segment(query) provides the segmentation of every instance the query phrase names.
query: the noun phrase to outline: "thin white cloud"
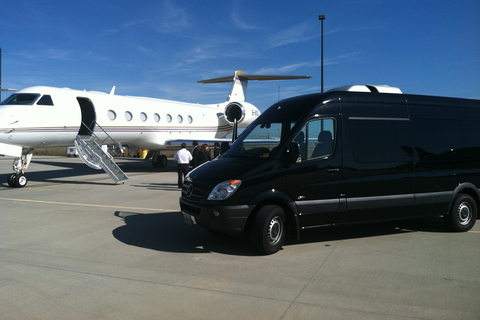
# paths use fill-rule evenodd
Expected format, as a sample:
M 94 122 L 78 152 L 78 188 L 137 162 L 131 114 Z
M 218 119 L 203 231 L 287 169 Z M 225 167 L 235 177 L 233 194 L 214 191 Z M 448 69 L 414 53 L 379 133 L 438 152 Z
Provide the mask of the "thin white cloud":
M 243 30 L 254 30 L 259 28 L 251 23 L 246 22 L 238 13 L 238 12 L 235 8 L 230 15 L 231 21 L 236 28 Z
M 320 66 L 322 61 L 318 60 L 305 62 L 286 65 L 282 66 L 272 67 L 266 67 L 254 72 L 254 74 L 273 75 L 291 75 L 299 70 L 311 69 L 311 68 Z M 355 61 L 359 60 L 361 56 L 366 52 L 364 51 L 356 51 L 333 57 L 324 59 L 324 65 L 335 65 L 348 62 Z M 300 75 L 299 73 L 295 75 Z
M 354 61 L 358 61 L 360 56 L 367 51 L 354 51 L 356 52 L 352 52 L 344 54 L 334 57 L 324 59 L 324 65 L 334 65 L 346 62 Z M 318 61 L 318 65 L 320 65 L 321 61 Z
M 309 62 L 306 62 L 302 63 L 292 64 L 284 66 L 267 68 L 263 68 L 256 72 L 255 73 L 255 74 L 268 75 L 289 75 L 297 70 L 302 69 L 300 68 L 310 67 L 315 64 Z
M 45 50 L 41 54 L 43 58 L 52 60 L 61 61 L 72 61 L 76 60 L 74 56 L 74 52 L 70 50 L 64 49 L 53 48 L 49 48 Z
M 267 41 L 268 45 L 268 49 L 270 49 L 290 44 L 298 43 L 308 41 L 320 37 L 321 35 L 320 29 L 317 21 L 306 21 L 283 30 L 279 31 L 273 35 L 269 37 Z M 339 32 L 343 30 L 342 28 L 338 28 L 333 30 L 324 31 L 324 36 Z
M 316 30 L 314 22 L 306 21 L 283 30 L 279 31 L 272 36 L 268 40 L 268 47 L 271 48 L 279 47 L 285 45 L 290 44 L 307 41 L 315 38 L 319 36 Z
M 177 34 L 182 32 L 186 30 L 191 27 L 190 19 L 189 15 L 186 10 L 177 5 L 178 2 L 169 1 L 165 1 L 160 4 L 159 8 L 154 9 L 158 12 L 155 16 L 155 19 L 152 23 L 152 27 L 159 33 L 173 34 Z
M 96 37 L 101 37 L 110 36 L 110 35 L 125 31 L 126 30 L 149 22 L 150 21 L 146 19 L 142 19 L 140 20 L 130 21 L 118 26 L 119 27 L 107 29 L 97 34 Z
M 19 57 L 23 61 L 28 61 L 32 60 L 37 62 L 40 61 L 52 60 L 57 61 L 75 61 L 79 59 L 75 57 L 75 52 L 72 50 L 57 48 L 47 48 L 47 49 L 36 51 L 31 50 L 27 52 L 28 51 L 20 51 L 14 54 Z

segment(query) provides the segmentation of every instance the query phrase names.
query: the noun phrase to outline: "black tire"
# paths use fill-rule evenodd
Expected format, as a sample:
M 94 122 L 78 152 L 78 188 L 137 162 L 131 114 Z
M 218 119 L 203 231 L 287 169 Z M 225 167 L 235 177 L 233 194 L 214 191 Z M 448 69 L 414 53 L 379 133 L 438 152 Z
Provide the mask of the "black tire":
M 166 155 L 160 155 L 160 165 L 162 168 L 166 167 L 168 163 L 168 159 L 167 159 Z
M 460 232 L 465 232 L 470 230 L 474 225 L 476 221 L 477 217 L 477 205 L 473 198 L 466 194 L 459 194 L 456 198 L 451 209 L 450 214 L 445 216 L 446 222 L 453 231 Z
M 167 166 L 168 160 L 166 156 L 165 155 L 161 155 L 157 152 L 155 152 L 152 158 L 152 163 L 153 167 L 158 168 L 163 168 Z
M 285 239 L 285 213 L 281 207 L 274 205 L 267 205 L 260 209 L 253 223 L 252 230 L 252 241 L 255 248 L 259 253 L 268 255 L 278 252 L 283 246 Z
M 22 188 L 26 186 L 28 181 L 26 177 L 23 173 L 20 173 L 15 175 L 14 182 L 15 187 L 20 188 Z
M 12 173 L 14 174 L 9 175 L 7 179 L 7 182 L 10 187 L 15 187 L 15 179 L 16 173 Z

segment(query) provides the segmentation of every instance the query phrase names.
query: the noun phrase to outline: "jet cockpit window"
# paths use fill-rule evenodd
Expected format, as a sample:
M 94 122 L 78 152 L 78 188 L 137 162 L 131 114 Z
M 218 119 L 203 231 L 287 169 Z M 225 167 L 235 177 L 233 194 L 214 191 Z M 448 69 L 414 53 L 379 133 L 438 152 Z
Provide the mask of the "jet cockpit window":
M 17 94 L 13 94 L 1 103 L 3 105 L 33 105 L 34 103 L 40 95 L 39 94 L 27 93 L 19 93 Z
M 49 95 L 45 95 L 41 97 L 37 103 L 37 105 L 48 105 L 53 106 L 53 102 L 51 96 Z

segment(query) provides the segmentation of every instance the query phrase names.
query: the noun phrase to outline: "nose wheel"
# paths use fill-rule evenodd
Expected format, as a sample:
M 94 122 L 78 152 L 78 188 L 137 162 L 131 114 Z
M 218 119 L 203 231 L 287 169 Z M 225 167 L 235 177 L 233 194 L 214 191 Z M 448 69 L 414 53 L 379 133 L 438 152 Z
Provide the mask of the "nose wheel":
M 7 182 L 10 187 L 21 188 L 22 188 L 26 186 L 28 181 L 24 173 L 14 173 L 7 177 Z
M 22 188 L 26 186 L 28 181 L 23 171 L 26 170 L 32 158 L 33 154 L 33 149 L 27 149 L 25 156 L 19 156 L 14 159 L 12 167 L 15 172 L 7 177 L 7 182 L 10 187 L 18 188 Z

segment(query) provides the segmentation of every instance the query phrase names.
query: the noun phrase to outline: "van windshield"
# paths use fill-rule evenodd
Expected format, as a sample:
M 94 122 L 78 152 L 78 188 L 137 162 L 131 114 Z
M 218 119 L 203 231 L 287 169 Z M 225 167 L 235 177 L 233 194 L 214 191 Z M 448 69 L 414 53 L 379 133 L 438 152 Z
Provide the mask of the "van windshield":
M 285 137 L 295 123 L 296 122 L 290 122 L 277 123 L 273 122 L 269 123 L 264 123 L 258 122 L 251 125 L 244 131 L 225 154 L 225 156 L 230 157 L 264 158 L 268 158 L 273 155 L 282 140 L 282 137 Z

